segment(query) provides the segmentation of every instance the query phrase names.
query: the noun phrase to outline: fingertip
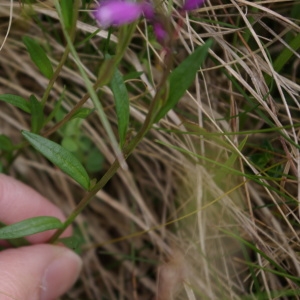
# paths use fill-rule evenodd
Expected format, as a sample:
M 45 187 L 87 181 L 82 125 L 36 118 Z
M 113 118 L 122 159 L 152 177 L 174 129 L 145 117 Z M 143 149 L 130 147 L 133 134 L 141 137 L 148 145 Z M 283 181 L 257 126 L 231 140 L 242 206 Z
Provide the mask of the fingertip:
M 34 245 L 26 247 L 22 247 L 17 249 L 9 249 L 0 253 L 0 300 L 12 299 L 33 300 L 51 300 L 56 299 L 66 292 L 74 283 L 78 277 L 82 266 L 82 261 L 75 253 L 68 249 L 63 247 L 43 244 L 44 245 Z
M 42 282 L 42 286 L 40 300 L 46 300 L 55 299 L 65 293 L 75 282 L 79 275 L 80 271 L 82 267 L 82 261 L 78 255 L 66 248 L 49 264 L 43 275 Z

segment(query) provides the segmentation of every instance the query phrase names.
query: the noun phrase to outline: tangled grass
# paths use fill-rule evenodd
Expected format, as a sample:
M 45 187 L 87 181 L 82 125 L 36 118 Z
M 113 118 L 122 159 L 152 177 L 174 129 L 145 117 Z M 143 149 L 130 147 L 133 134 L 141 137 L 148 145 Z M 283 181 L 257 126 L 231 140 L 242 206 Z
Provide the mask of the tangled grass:
M 214 41 L 207 58 L 195 79 L 194 84 L 168 115 L 151 129 L 127 160 L 128 168 L 121 168 L 84 211 L 76 218 L 74 229 L 81 242 L 78 250 L 84 261 L 84 269 L 76 285 L 63 299 L 156 299 L 300 299 L 299 229 L 300 199 L 299 123 L 300 59 L 300 2 L 287 0 L 263 1 L 207 1 L 205 6 L 186 16 L 180 15 L 175 9 L 181 5 L 176 1 L 155 3 L 160 13 L 169 20 L 176 37 L 172 47 L 174 68 L 209 37 Z M 41 132 L 46 132 L 55 126 L 87 93 L 86 83 L 72 54 L 68 53 L 53 86 L 48 90 L 49 80 L 43 77 L 32 61 L 22 41 L 24 35 L 34 38 L 42 45 L 54 68 L 58 67 L 67 47 L 53 0 L 16 2 L 3 0 L 0 5 L 0 42 L 2 41 L 0 57 L 0 94 L 12 94 L 27 98 L 33 93 L 39 99 L 47 99 L 43 113 L 48 117 L 61 100 L 61 106 Z M 154 38 L 151 27 L 141 20 L 137 25 L 130 43 L 119 64 L 130 98 L 130 127 L 126 137 L 130 140 L 142 126 L 162 75 L 166 53 Z M 75 182 L 28 146 L 9 154 L 0 150 L 2 170 L 34 187 L 69 215 L 85 193 Z M 93 113 L 84 119 L 73 119 L 48 137 L 75 153 L 92 177 L 100 179 L 115 159 L 111 141 L 97 114 Z M 74 46 L 89 80 L 95 84 L 104 56 L 104 48 L 114 54 L 120 33 L 119 29 L 99 30 L 89 13 L 96 3 L 86 0 L 81 3 L 74 33 Z M 20 129 L 30 130 L 30 115 L 9 104 L 0 102 L 0 134 L 7 135 L 16 146 L 23 142 Z M 117 133 L 117 120 L 113 94 L 108 84 L 96 90 L 112 129 Z M 93 102 L 89 98 L 83 107 L 94 108 Z

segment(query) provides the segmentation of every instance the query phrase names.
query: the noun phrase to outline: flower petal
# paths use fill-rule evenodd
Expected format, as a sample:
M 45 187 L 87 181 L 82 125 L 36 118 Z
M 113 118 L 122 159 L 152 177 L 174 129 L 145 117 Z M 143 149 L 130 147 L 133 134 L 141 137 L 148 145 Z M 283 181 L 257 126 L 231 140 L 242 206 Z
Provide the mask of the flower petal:
M 125 24 L 130 23 L 134 21 L 140 17 L 142 13 L 142 7 L 139 3 L 124 1 L 116 0 L 114 1 L 107 1 L 100 3 L 100 4 L 93 13 L 94 18 L 95 18 L 100 26 L 105 28 L 111 26 L 119 26 Z
M 154 18 L 155 13 L 154 10 L 153 6 L 151 2 L 146 0 L 146 1 L 141 3 L 143 13 L 144 17 L 148 20 L 153 20 Z
M 163 25 L 161 22 L 156 21 L 156 22 L 153 23 L 153 31 L 156 38 L 159 43 L 163 45 L 165 44 L 168 37 L 168 34 Z
M 188 11 L 193 10 L 198 8 L 204 4 L 205 0 L 186 0 L 182 8 L 184 11 Z

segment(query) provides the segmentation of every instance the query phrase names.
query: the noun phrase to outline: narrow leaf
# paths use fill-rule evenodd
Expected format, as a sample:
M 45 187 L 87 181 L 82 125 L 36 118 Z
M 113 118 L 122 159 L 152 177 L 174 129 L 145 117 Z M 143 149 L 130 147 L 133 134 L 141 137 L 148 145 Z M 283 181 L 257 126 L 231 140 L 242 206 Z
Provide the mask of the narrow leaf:
M 63 22 L 67 30 L 70 30 L 72 26 L 73 17 L 74 9 L 73 10 L 74 4 L 74 0 L 64 0 L 59 4 L 61 4 L 61 8 L 63 20 Z
M 212 40 L 208 40 L 204 45 L 198 48 L 173 71 L 170 76 L 169 80 L 169 93 L 167 101 L 157 114 L 155 118 L 155 122 L 158 122 L 161 118 L 165 116 L 169 110 L 173 108 L 182 97 L 186 91 L 192 83 L 201 65 L 207 56 L 208 51 L 212 44 Z
M 53 69 L 51 63 L 44 50 L 35 40 L 27 36 L 25 36 L 24 38 L 23 36 L 23 41 L 27 49 L 32 60 L 44 76 L 50 80 L 53 75 Z
M 79 254 L 81 251 L 80 246 L 81 246 L 80 242 L 81 242 L 79 238 L 76 236 L 72 236 L 70 237 L 60 238 L 58 241 L 64 244 L 65 246 Z
M 129 99 L 127 89 L 125 83 L 124 83 L 122 74 L 116 69 L 113 75 L 111 82 L 111 88 L 114 95 L 118 122 L 118 129 L 121 147 L 123 146 L 126 138 L 127 128 L 128 130 L 129 116 Z
M 89 189 L 89 181 L 90 183 L 89 177 L 85 169 L 76 157 L 71 153 L 58 144 L 47 139 L 39 135 L 26 131 L 22 131 L 23 135 L 32 146 L 47 158 L 54 164 L 60 168 L 61 170 L 67 174 L 77 182 L 84 188 L 87 190 Z
M 59 238 L 58 241 L 58 242 L 62 242 L 63 244 L 74 251 L 78 254 L 81 254 L 82 250 L 82 246 L 86 244 L 86 241 L 82 233 L 78 227 L 75 227 L 73 231 L 73 235 L 70 237 Z
M 29 113 L 31 112 L 30 105 L 30 103 L 25 99 L 19 96 L 14 95 L 10 94 L 3 94 L 1 95 L 0 96 L 0 101 L 3 101 L 8 103 L 14 106 L 19 108 L 24 111 L 24 112 Z
M 18 247 L 27 246 L 31 244 L 24 238 L 22 237 L 14 239 L 11 239 L 8 241 L 11 246 L 16 247 Z M 1 222 L 0 223 L 0 228 L 7 226 L 7 225 Z
M 22 221 L 17 223 L 0 228 L 0 239 L 13 239 L 23 237 L 37 233 L 42 232 L 49 230 L 62 228 L 63 224 L 60 220 L 54 217 L 46 216 L 38 216 L 40 217 L 35 217 L 28 219 Z
M 77 118 L 84 119 L 88 117 L 94 110 L 95 109 L 93 109 L 82 107 L 83 108 L 78 109 L 74 115 L 72 116 L 71 120 Z
M 280 72 L 285 65 L 286 65 L 289 60 L 294 54 L 292 50 L 293 50 L 296 52 L 296 54 L 300 47 L 300 33 L 298 33 L 289 44 L 290 48 L 286 47 L 283 48 L 283 49 L 277 57 L 273 64 L 273 67 L 276 72 Z
M 34 95 L 31 95 L 29 99 L 30 100 L 31 108 L 31 126 L 32 132 L 37 133 L 39 132 L 43 125 L 44 121 L 44 119 L 43 108 L 41 104 Z
M 139 78 L 144 72 L 145 71 L 135 71 L 131 72 L 123 76 L 123 81 L 125 81 Z

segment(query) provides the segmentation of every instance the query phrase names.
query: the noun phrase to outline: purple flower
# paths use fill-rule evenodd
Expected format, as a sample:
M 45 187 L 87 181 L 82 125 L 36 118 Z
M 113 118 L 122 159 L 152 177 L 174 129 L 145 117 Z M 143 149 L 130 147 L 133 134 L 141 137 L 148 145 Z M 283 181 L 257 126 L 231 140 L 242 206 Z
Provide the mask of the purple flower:
M 182 8 L 185 11 L 190 11 L 198 8 L 204 4 L 205 0 L 185 0 L 185 2 Z
M 110 26 L 120 26 L 124 24 L 130 23 L 134 21 L 140 17 L 143 12 L 143 6 L 139 3 L 126 1 L 116 0 L 109 1 L 104 1 L 100 3 L 100 4 L 93 13 L 94 18 L 95 18 L 100 26 L 106 28 Z
M 160 44 L 165 44 L 166 40 L 168 36 L 168 35 L 162 24 L 159 22 L 155 22 L 153 25 L 153 31 L 155 36 L 157 40 Z
M 146 0 L 146 1 L 141 3 L 142 9 L 143 14 L 146 19 L 149 20 L 153 20 L 154 18 L 155 13 L 154 10 L 152 3 L 150 3 L 150 2 Z

